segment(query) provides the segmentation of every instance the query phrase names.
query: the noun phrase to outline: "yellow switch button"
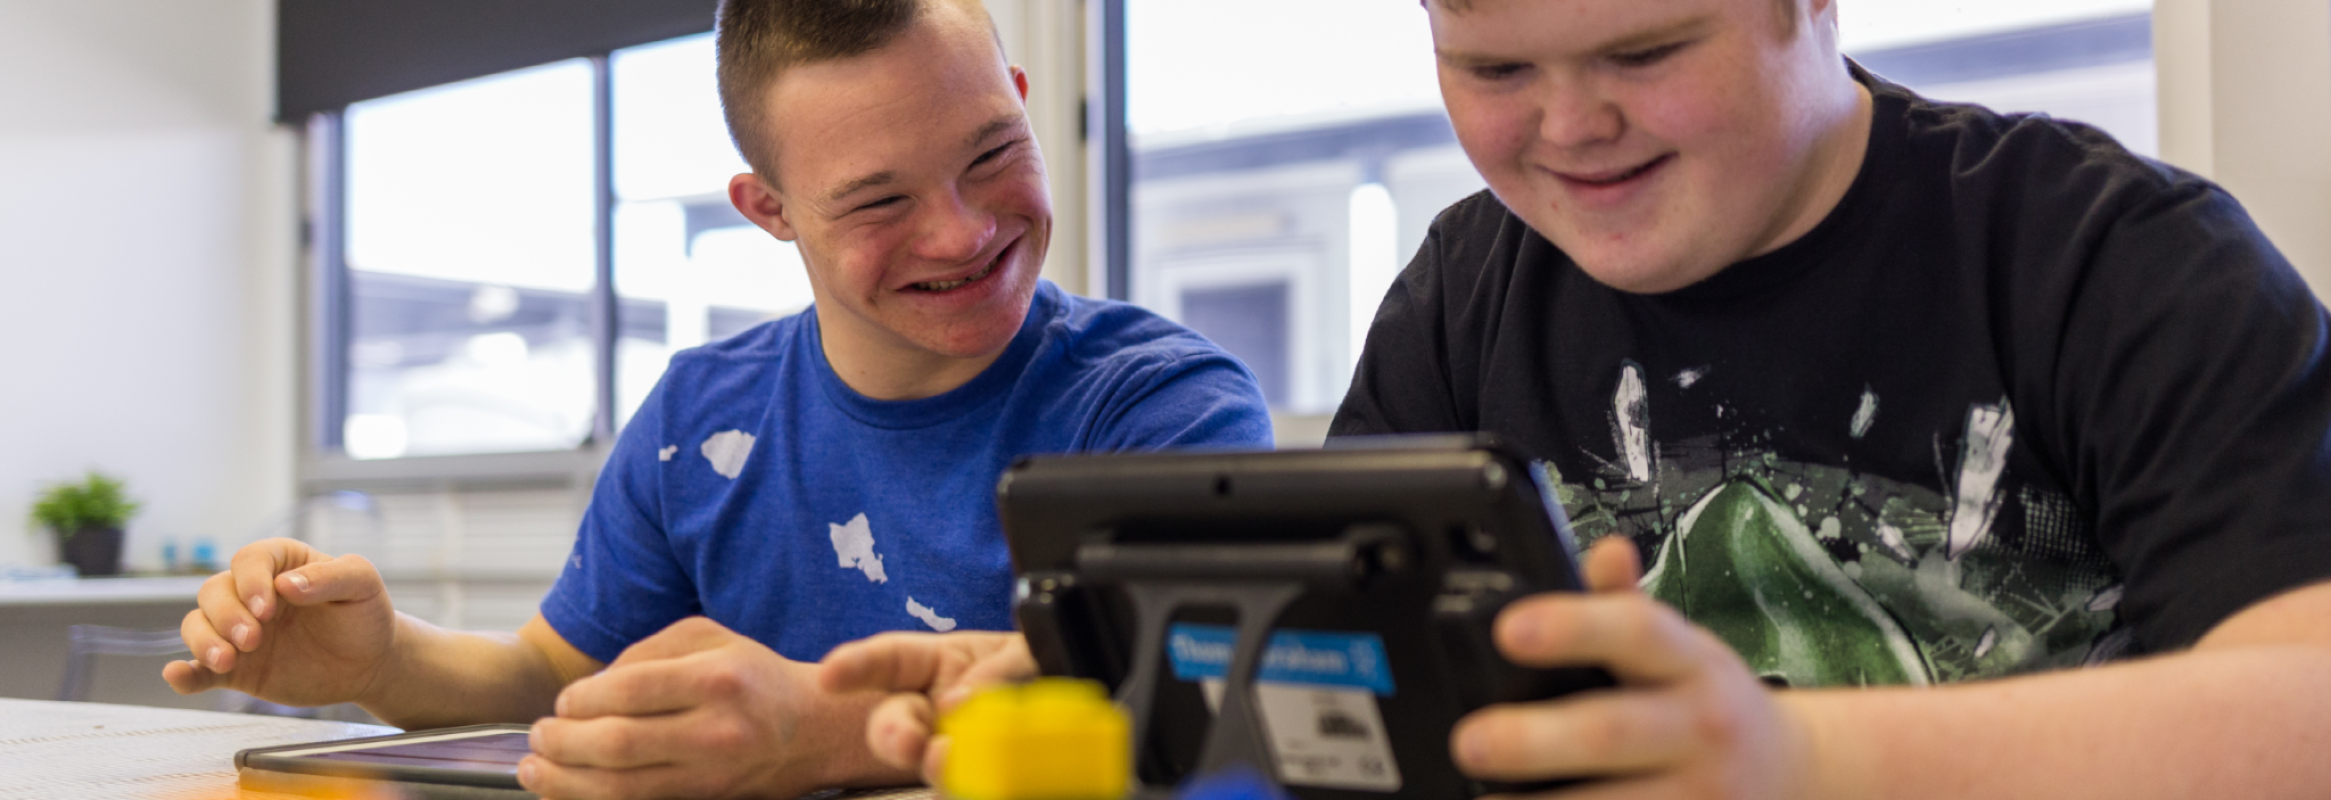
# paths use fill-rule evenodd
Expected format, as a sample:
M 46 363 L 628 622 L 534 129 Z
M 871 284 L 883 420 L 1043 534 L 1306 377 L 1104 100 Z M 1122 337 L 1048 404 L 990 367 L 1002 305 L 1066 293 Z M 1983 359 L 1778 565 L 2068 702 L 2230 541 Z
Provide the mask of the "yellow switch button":
M 1118 800 L 1127 794 L 1131 774 L 1130 724 L 1123 712 L 1110 702 L 1099 683 L 1067 678 L 1043 678 L 1024 684 L 1000 686 L 983 690 L 947 714 L 940 722 L 938 732 L 951 740 L 940 782 L 943 793 L 956 800 Z

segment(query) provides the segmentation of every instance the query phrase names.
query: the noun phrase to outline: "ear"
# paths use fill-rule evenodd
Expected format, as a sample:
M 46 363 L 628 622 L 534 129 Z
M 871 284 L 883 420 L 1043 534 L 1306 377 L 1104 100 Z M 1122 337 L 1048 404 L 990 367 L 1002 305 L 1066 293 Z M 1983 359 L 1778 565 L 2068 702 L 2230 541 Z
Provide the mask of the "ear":
M 787 210 L 782 195 L 756 173 L 735 174 L 729 182 L 728 191 L 732 204 L 743 216 L 778 239 L 793 242 L 799 235 L 785 218 Z
M 1025 70 L 1017 65 L 1008 67 L 1018 94 L 1024 105 L 1028 95 L 1028 82 Z

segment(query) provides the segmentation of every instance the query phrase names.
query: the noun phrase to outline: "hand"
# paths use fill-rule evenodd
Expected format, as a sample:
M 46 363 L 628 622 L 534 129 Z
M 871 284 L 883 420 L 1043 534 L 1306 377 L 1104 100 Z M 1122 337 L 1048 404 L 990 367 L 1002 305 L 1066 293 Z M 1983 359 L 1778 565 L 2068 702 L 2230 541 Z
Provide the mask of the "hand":
M 557 716 L 536 721 L 531 738 L 533 753 L 520 762 L 520 781 L 529 791 L 555 798 L 746 797 L 793 797 L 836 782 L 828 778 L 849 762 L 864 715 L 860 705 L 837 711 L 833 699 L 818 690 L 814 665 L 788 660 L 758 642 L 701 616 L 683 620 L 625 650 L 604 672 L 570 683 L 557 698 Z
M 180 634 L 196 658 L 167 664 L 161 674 L 174 690 L 185 695 L 225 686 L 276 703 L 305 706 L 364 700 L 378 685 L 395 643 L 396 617 L 377 569 L 361 556 L 332 557 L 291 539 L 268 539 L 242 548 L 232 558 L 229 570 L 210 577 L 198 592 L 198 608 L 185 616 Z
M 1494 634 L 1502 654 L 1519 665 L 1544 667 L 1590 665 L 1605 667 L 1620 681 L 1618 688 L 1549 701 L 1488 707 L 1461 720 L 1452 735 L 1452 751 L 1460 768 L 1471 776 L 1504 782 L 1587 777 L 1605 779 L 1557 794 L 1562 797 L 1797 798 L 1810 787 L 1810 749 L 1804 727 L 1719 639 L 1636 589 L 1641 564 L 1631 542 L 1612 536 L 1590 551 L 1584 569 L 1589 595 L 1544 594 L 1516 601 L 1499 615 Z
M 867 721 L 866 744 L 879 761 L 899 769 L 920 768 L 924 780 L 935 785 L 946 753 L 945 738 L 933 736 L 935 714 L 949 711 L 984 686 L 1036 677 L 1037 669 L 1024 637 L 1018 633 L 958 632 L 950 633 L 886 633 L 835 649 L 819 664 L 819 683 L 828 691 L 878 690 L 891 694 L 878 705 Z

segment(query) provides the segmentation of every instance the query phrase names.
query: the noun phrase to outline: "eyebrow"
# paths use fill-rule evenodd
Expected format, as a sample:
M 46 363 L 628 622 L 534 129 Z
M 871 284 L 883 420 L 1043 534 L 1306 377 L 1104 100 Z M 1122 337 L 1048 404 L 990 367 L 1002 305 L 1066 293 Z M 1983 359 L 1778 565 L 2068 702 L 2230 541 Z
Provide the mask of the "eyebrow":
M 826 194 L 824 201 L 829 204 L 836 203 L 849 196 L 862 190 L 891 183 L 897 180 L 897 172 L 885 170 L 860 177 L 848 182 Z

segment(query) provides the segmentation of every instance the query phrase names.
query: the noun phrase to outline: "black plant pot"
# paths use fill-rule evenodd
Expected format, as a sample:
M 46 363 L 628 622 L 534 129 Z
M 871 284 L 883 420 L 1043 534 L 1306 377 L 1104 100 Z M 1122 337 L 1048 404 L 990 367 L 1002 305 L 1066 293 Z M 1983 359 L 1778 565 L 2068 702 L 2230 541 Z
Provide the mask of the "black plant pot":
M 84 528 L 62 542 L 62 557 L 68 563 L 75 566 L 81 576 L 99 576 L 116 575 L 121 572 L 121 554 L 124 534 L 120 528 L 91 526 Z

